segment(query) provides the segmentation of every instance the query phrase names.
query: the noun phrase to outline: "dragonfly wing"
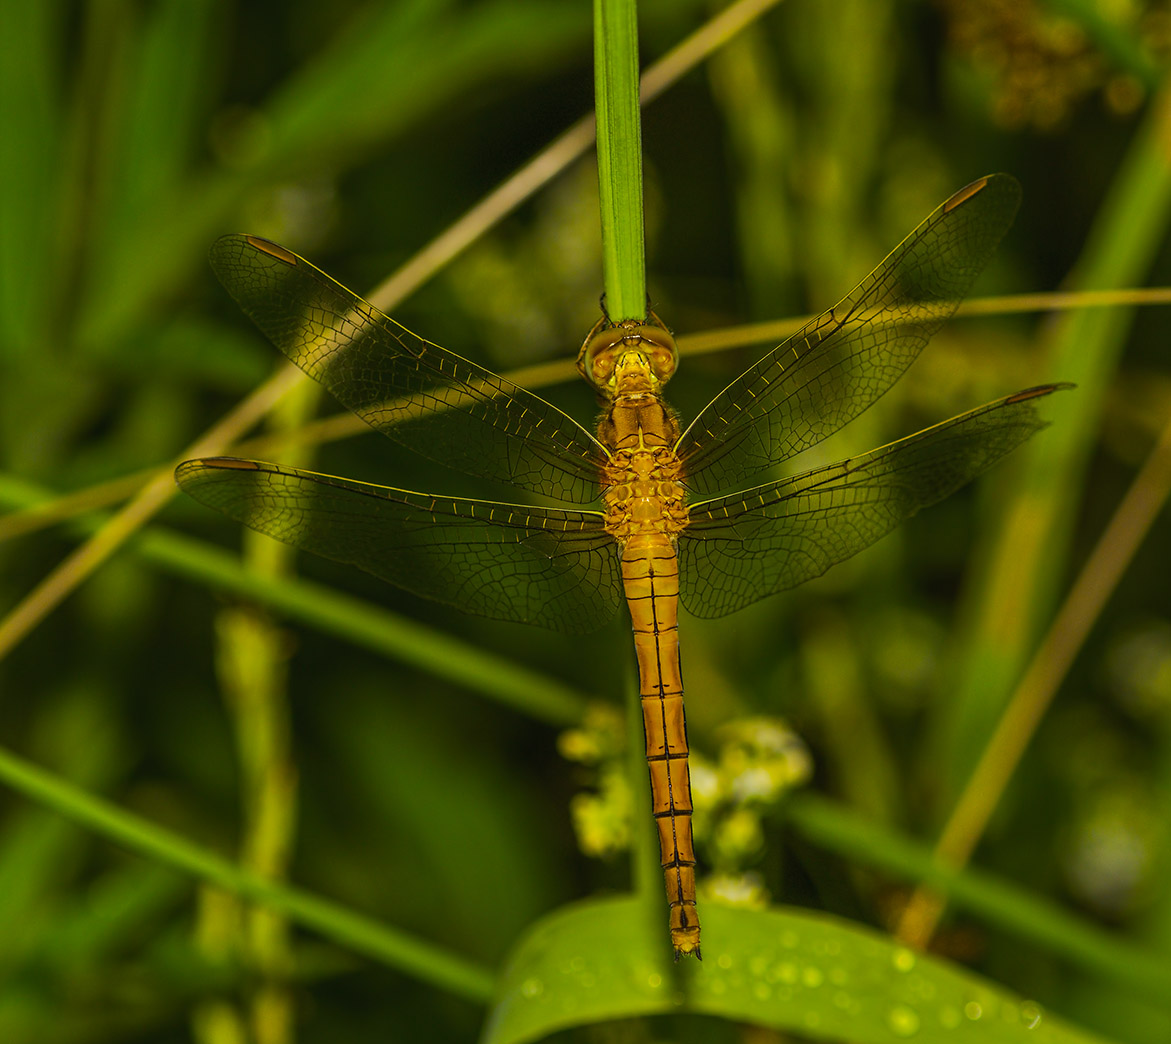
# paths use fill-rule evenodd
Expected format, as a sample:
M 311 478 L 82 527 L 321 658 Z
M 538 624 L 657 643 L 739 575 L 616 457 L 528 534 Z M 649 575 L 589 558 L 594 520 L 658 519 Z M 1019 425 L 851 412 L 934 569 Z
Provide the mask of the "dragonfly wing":
M 874 451 L 748 491 L 691 506 L 689 523 L 679 539 L 681 598 L 686 608 L 697 616 L 710 618 L 728 614 L 768 595 L 797 586 L 870 546 L 917 511 L 947 497 L 1046 425 L 1035 409 L 1035 400 L 1070 385 L 1047 385 L 998 400 Z
M 600 470 L 609 455 L 581 425 L 540 397 L 439 346 L 420 338 L 295 254 L 256 236 L 230 235 L 218 239 L 210 251 L 210 263 L 220 281 L 262 332 L 289 358 L 371 426 L 418 453 L 463 472 L 519 486 L 563 501 L 582 503 L 597 499 Z
M 442 498 L 231 457 L 185 461 L 175 472 L 180 487 L 199 501 L 264 534 L 335 561 L 351 564 L 406 590 L 474 614 L 580 632 L 596 629 L 612 617 L 622 596 L 616 543 L 605 533 L 600 512 L 549 509 L 452 498 Z
M 830 436 L 870 406 L 901 377 L 939 326 L 953 313 L 1011 223 L 1020 202 L 1020 186 L 1010 175 L 996 174 L 969 185 L 940 206 L 843 300 L 782 343 L 729 385 L 696 418 L 677 443 L 688 488 L 699 494 L 714 494 L 730 488 Z

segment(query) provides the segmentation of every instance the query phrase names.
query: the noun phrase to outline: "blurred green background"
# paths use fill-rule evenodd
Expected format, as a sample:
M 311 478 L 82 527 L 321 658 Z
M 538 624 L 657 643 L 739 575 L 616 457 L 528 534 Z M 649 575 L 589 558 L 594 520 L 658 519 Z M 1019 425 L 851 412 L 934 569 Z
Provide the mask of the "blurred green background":
M 213 279 L 204 258 L 216 235 L 246 230 L 288 245 L 359 293 L 373 287 L 593 105 L 589 4 L 543 0 L 247 3 L 0 3 L 0 125 L 0 496 L 7 511 L 166 464 L 283 363 Z M 567 809 L 585 779 L 556 749 L 568 713 L 519 708 L 410 659 L 246 603 L 195 575 L 180 576 L 133 544 L 116 555 L 0 662 L 0 743 L 169 829 L 492 967 L 533 918 L 577 897 L 628 887 L 626 860 L 583 857 Z M 1171 123 L 1159 87 L 1171 37 L 1168 3 L 786 0 L 644 110 L 649 289 L 657 311 L 679 335 L 828 308 L 955 188 L 997 169 L 1021 179 L 1025 205 L 976 293 L 1162 285 L 1171 281 L 1167 236 Z M 1165 311 L 1114 306 L 1089 312 L 953 320 L 892 394 L 817 452 L 819 461 L 871 448 L 1005 393 L 1054 379 L 1081 385 L 1045 412 L 1056 422 L 1003 467 L 820 580 L 722 621 L 682 620 L 692 746 L 714 753 L 718 725 L 748 714 L 782 716 L 812 749 L 815 789 L 868 821 L 932 843 L 1032 651 L 1157 436 L 1171 403 Z M 7 1042 L 470 1040 L 483 1008 L 237 906 L 6 791 L 0 792 L 0 1040 Z M 1171 796 L 1171 605 L 1166 594 L 1168 519 L 1158 519 L 1091 632 L 974 856 L 976 864 L 1084 919 L 1171 958 L 1168 814 Z M 394 310 L 405 326 L 497 371 L 572 357 L 597 315 L 600 273 L 596 170 L 586 155 Z M 263 575 L 301 575 L 519 666 L 572 694 L 621 704 L 634 657 L 623 620 L 585 639 L 469 618 L 330 563 L 270 553 L 210 512 L 176 497 L 156 524 L 237 553 Z M 1167 1039 L 1171 1010 L 962 910 L 944 917 L 936 949 L 1118 1041 Z M 778 814 L 754 863 L 773 898 L 890 928 L 908 886 L 830 849 Z M 283 462 L 405 488 L 472 496 L 502 493 L 432 466 L 372 434 L 270 456 Z M 72 521 L 0 541 L 0 606 L 6 613 L 79 542 Z M 686 358 L 670 394 L 685 420 L 760 352 L 761 345 Z M 718 5 L 647 0 L 639 15 L 646 64 L 705 23 Z M 739 1037 L 735 1028 L 679 1020 L 667 1028 L 623 1026 L 621 1039 Z M 584 386 L 567 379 L 540 392 L 588 425 L 596 407 Z M 273 423 L 294 426 L 321 404 L 304 397 Z M 268 1035 L 247 1036 L 247 1013 L 261 1010 Z M 445 653 L 474 674 L 495 668 Z

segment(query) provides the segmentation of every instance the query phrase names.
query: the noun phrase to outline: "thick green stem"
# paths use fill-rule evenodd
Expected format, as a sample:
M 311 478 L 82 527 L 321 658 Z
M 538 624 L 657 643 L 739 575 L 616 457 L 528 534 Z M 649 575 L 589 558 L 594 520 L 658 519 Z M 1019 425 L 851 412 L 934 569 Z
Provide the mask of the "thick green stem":
M 603 274 L 607 313 L 613 321 L 646 317 L 646 298 L 636 4 L 633 0 L 595 0 L 595 79 L 597 126 L 597 149 L 603 253 Z

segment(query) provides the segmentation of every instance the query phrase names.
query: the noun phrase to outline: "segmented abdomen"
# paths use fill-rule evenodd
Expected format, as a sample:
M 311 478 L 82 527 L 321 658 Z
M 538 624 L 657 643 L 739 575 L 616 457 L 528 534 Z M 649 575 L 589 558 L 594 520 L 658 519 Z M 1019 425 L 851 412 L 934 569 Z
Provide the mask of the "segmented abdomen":
M 633 535 L 625 544 L 622 555 L 622 574 L 632 621 L 640 678 L 640 693 L 654 813 L 659 836 L 660 852 L 670 910 L 670 931 L 676 955 L 699 953 L 699 922 L 696 909 L 695 864 L 692 835 L 692 809 L 677 623 L 678 587 L 678 562 L 673 542 L 663 533 Z

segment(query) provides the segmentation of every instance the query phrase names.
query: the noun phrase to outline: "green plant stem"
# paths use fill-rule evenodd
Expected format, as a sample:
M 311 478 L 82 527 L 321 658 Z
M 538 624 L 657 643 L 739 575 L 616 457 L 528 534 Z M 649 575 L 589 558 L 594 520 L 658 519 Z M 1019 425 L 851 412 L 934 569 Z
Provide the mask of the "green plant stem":
M 296 833 L 298 778 L 291 738 L 287 665 L 290 643 L 281 623 L 252 603 L 231 603 L 216 613 L 217 671 L 229 721 L 234 733 L 239 768 L 242 830 L 238 858 L 242 869 L 269 880 L 285 880 Z M 256 973 L 243 1000 L 217 997 L 204 1001 L 193 1016 L 192 1034 L 200 1044 L 221 1044 L 225 1039 L 248 1039 L 250 1026 L 257 1027 L 258 1044 L 290 1044 L 295 1021 L 293 996 L 288 981 L 296 965 L 287 918 L 267 907 L 240 903 L 236 897 L 209 888 L 202 897 L 197 935 L 213 959 L 218 953 Z M 278 582 L 292 575 L 296 553 L 292 547 L 245 529 L 241 564 L 250 572 Z M 294 432 L 311 420 L 324 393 L 320 385 L 306 380 L 276 405 L 267 424 L 274 433 Z M 312 465 L 312 447 L 300 446 L 285 456 L 287 464 L 304 468 Z M 224 1026 L 234 1027 L 230 1038 Z
M 476 1002 L 489 1001 L 495 979 L 491 970 L 398 931 L 379 924 L 336 903 L 243 871 L 232 863 L 171 832 L 105 802 L 0 748 L 0 779 L 22 794 L 88 828 L 149 858 L 245 898 L 264 904 L 356 952 L 365 954 L 418 979 Z
M 579 722 L 589 697 L 550 678 L 495 655 L 321 585 L 294 578 L 273 579 L 255 575 L 244 568 L 238 558 L 196 541 L 156 527 L 145 531 L 131 541 L 133 550 L 153 565 L 175 574 L 260 603 L 320 630 L 455 683 L 558 727 Z M 0 474 L 0 504 L 24 508 L 52 497 L 10 476 Z M 89 533 L 102 527 L 102 518 L 92 515 L 76 521 L 75 528 Z
M 879 869 L 900 878 L 926 884 L 1000 929 L 1026 939 L 1089 970 L 1135 990 L 1165 1008 L 1171 1001 L 1166 987 L 1171 980 L 1171 960 L 1133 947 L 1104 931 L 1069 914 L 1052 904 L 977 869 L 950 869 L 937 863 L 929 847 L 903 838 L 864 819 L 835 802 L 816 795 L 804 794 L 795 796 L 785 808 L 785 816 L 804 837 L 852 861 Z
M 597 120 L 597 150 L 603 254 L 603 275 L 607 312 L 612 321 L 646 317 L 646 300 L 636 3 L 632 0 L 594 0 L 595 89 Z
M 320 585 L 298 579 L 273 580 L 247 573 L 237 558 L 159 529 L 143 535 L 139 548 L 153 563 L 226 591 L 251 597 L 298 620 L 313 624 L 318 629 L 388 655 L 504 703 L 538 719 L 559 726 L 579 722 L 585 706 L 585 698 L 556 681 L 436 631 Z

